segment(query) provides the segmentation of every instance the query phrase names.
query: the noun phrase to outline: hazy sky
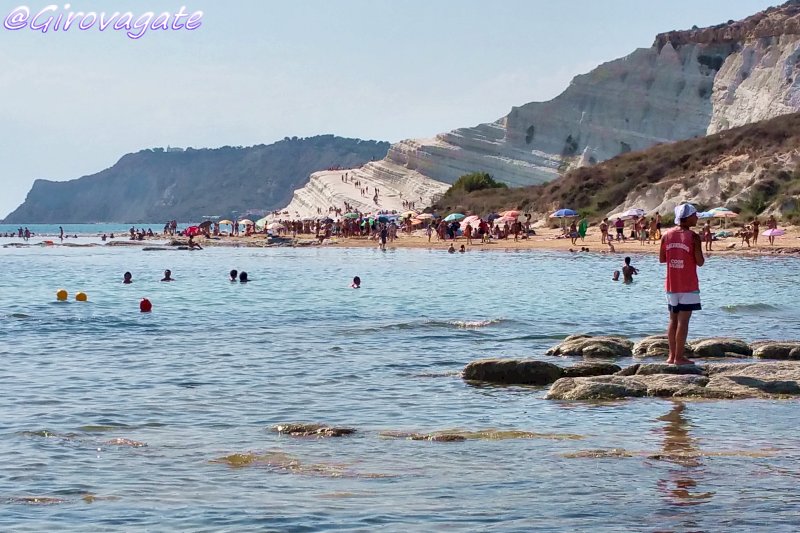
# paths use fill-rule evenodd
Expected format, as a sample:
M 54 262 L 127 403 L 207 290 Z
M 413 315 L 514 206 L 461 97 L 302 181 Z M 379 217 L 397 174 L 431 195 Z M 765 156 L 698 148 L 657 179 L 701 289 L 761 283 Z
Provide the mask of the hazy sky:
M 66 180 L 94 173 L 113 165 L 123 154 L 155 146 L 208 147 L 270 143 L 287 136 L 337 135 L 393 141 L 411 137 L 429 137 L 444 131 L 494 120 L 506 114 L 513 105 L 549 99 L 561 92 L 575 74 L 586 72 L 598 64 L 651 45 L 657 32 L 710 25 L 747 16 L 777 3 L 764 0 L 401 0 L 153 0 L 121 1 L 73 0 L 56 4 L 63 21 L 70 12 L 132 11 L 136 18 L 149 11 L 204 11 L 201 28 L 194 30 L 149 31 L 136 41 L 120 31 L 77 30 L 75 21 L 69 31 L 7 30 L 0 21 L 0 185 L 0 219 L 22 202 L 35 178 Z M 51 3 L 47 1 L 0 0 L 0 20 L 5 20 L 19 5 L 27 6 L 33 15 Z

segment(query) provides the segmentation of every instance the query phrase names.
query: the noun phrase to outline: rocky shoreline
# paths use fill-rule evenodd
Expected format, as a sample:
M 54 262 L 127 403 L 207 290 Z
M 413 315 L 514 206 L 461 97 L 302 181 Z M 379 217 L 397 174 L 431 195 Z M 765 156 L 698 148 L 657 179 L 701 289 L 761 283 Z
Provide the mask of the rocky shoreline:
M 659 357 L 666 358 L 666 338 L 661 336 L 648 337 L 636 343 L 621 337 L 598 337 L 574 334 L 546 352 L 550 355 L 585 358 L 574 366 L 562 367 L 545 361 L 504 359 L 486 359 L 470 362 L 462 371 L 464 381 L 512 385 L 550 386 L 546 398 L 552 400 L 602 401 L 641 397 L 726 399 L 769 398 L 788 398 L 800 396 L 800 341 L 761 341 L 750 344 L 738 339 L 720 338 L 698 339 L 687 344 L 687 353 L 702 359 L 761 359 L 757 362 L 727 362 L 679 366 L 662 363 L 637 362 L 624 368 L 606 359 Z

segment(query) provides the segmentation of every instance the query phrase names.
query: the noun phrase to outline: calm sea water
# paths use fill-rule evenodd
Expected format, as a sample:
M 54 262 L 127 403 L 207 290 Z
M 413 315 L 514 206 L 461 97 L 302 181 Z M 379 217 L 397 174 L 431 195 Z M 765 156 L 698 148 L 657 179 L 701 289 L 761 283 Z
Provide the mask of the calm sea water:
M 663 271 L 654 256 L 633 257 L 642 274 L 631 287 L 609 281 L 622 257 L 534 252 L 471 252 L 463 255 L 421 250 L 235 248 L 158 252 L 126 248 L 33 247 L 0 250 L 0 530 L 299 531 L 329 530 L 460 531 L 662 531 L 797 530 L 800 475 L 796 401 L 678 402 L 650 399 L 600 405 L 544 401 L 545 388 L 469 386 L 457 374 L 467 362 L 484 357 L 534 357 L 568 365 L 572 362 L 544 356 L 545 349 L 574 332 L 622 334 L 637 338 L 664 330 L 666 314 L 661 288 Z M 701 274 L 705 310 L 693 318 L 691 336 L 732 335 L 745 339 L 800 338 L 800 306 L 797 287 L 800 262 L 787 259 L 710 259 Z M 484 430 L 489 428 L 535 432 L 553 437 L 444 443 L 387 438 L 384 431 Z M 341 439 L 297 439 L 276 435 L 269 427 L 292 420 L 353 426 L 358 433 Z M 571 454 L 614 447 L 634 452 L 630 458 L 574 458 Z M 217 459 L 236 454 L 260 454 L 262 461 L 237 469 Z M 707 456 L 683 461 L 660 460 L 653 455 L 677 450 L 707 452 Z M 88 293 L 89 303 L 55 303 L 57 288 Z M 253 282 L 245 285 L 226 281 L 229 269 L 247 270 Z M 147 443 L 139 448 L 108 444 L 115 438 Z M 138 313 L 142 296 L 154 302 L 152 314 Z M 174 283 L 158 282 L 165 268 L 173 271 Z M 362 277 L 363 289 L 348 288 L 354 274 Z M 133 272 L 133 285 L 120 284 L 125 270 Z M 49 505 L 32 504 L 30 498 L 54 498 Z M 581 439 L 558 439 L 568 433 Z

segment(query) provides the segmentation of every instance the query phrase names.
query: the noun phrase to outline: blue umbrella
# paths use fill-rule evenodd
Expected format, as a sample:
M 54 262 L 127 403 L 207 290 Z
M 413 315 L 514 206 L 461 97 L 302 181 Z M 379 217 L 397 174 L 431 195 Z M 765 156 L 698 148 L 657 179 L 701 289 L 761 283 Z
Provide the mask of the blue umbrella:
M 453 213 L 449 215 L 444 219 L 446 222 L 450 222 L 460 220 L 466 217 L 464 215 L 460 213 Z
M 559 209 L 550 215 L 551 218 L 568 218 L 575 217 L 579 216 L 578 213 L 570 209 Z

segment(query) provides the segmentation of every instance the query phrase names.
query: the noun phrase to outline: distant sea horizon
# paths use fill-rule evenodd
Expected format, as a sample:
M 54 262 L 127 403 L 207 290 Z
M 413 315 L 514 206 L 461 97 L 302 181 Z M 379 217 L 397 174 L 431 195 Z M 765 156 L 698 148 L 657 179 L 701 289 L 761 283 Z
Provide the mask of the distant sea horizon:
M 28 228 L 33 234 L 41 236 L 59 236 L 61 227 L 67 235 L 90 236 L 106 233 L 129 233 L 131 226 L 138 230 L 143 229 L 146 231 L 151 228 L 154 233 L 162 233 L 165 223 L 160 223 L 94 223 L 72 224 L 68 223 L 56 224 L 0 224 L 0 236 L 8 233 L 12 233 L 16 234 L 21 227 L 23 229 Z M 177 227 L 180 229 L 199 223 L 179 222 Z

